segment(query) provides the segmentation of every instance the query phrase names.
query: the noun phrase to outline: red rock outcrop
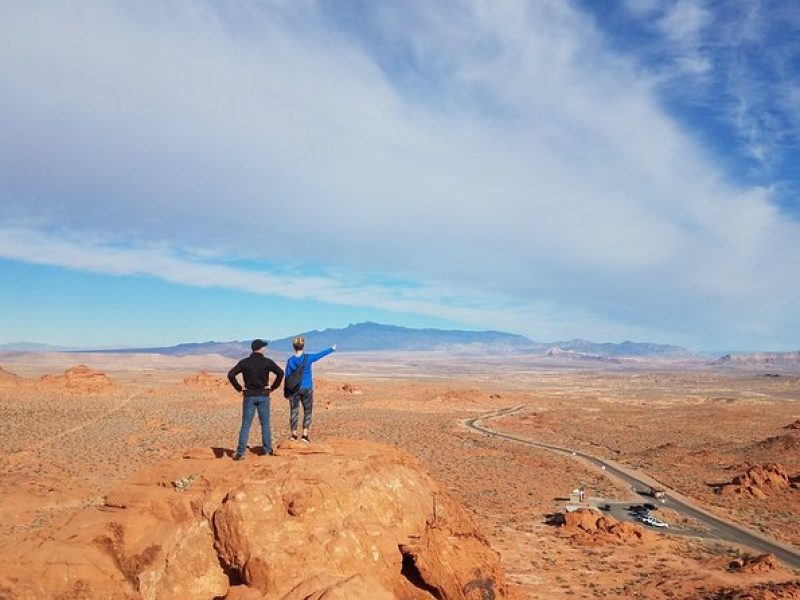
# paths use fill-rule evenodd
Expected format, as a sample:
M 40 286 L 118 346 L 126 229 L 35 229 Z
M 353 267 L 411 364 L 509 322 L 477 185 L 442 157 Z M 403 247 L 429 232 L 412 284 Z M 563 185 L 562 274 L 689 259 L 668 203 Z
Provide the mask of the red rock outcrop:
M 424 472 L 416 459 L 387 445 L 340 440 L 294 450 L 280 447 L 274 457 L 249 456 L 239 464 L 209 450 L 190 451 L 183 459 L 149 467 L 106 496 L 105 506 L 81 511 L 43 538 L 32 537 L 16 548 L 0 551 L 0 597 L 19 598 L 58 597 L 175 599 L 262 598 L 289 600 L 500 599 L 509 597 L 497 557 L 464 509 Z
M 645 541 L 651 538 L 652 534 L 636 524 L 618 521 L 610 516 L 604 515 L 595 510 L 589 509 L 580 509 L 575 511 L 564 514 L 562 527 L 566 533 L 579 543 L 586 544 L 625 543 L 632 543 Z
M 57 376 L 48 374 L 42 376 L 40 380 L 40 384 L 47 386 L 59 387 L 65 390 L 70 391 L 86 393 L 100 393 L 114 390 L 116 386 L 112 380 L 103 372 L 92 369 L 85 365 L 81 364 L 69 368 L 62 374 Z
M 783 427 L 786 429 L 800 431 L 800 419 L 798 419 Z
M 718 487 L 718 493 L 725 495 L 752 497 L 762 499 L 773 493 L 785 491 L 794 485 L 782 466 L 776 463 L 751 467 L 744 473 L 733 478 L 731 482 Z
M 729 565 L 729 570 L 735 572 L 749 574 L 760 574 L 769 572 L 775 570 L 778 566 L 775 557 L 771 554 L 762 554 L 760 555 L 747 557 L 733 560 Z
M 197 388 L 208 389 L 213 389 L 226 388 L 230 386 L 229 382 L 223 378 L 212 375 L 207 371 L 203 370 L 196 374 L 183 378 L 183 385 Z

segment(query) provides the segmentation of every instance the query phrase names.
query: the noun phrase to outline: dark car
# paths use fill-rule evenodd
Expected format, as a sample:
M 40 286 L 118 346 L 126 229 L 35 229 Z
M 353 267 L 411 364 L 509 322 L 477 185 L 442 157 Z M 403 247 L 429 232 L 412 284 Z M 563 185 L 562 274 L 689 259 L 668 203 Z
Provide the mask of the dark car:
M 611 509 L 611 508 L 610 504 L 604 504 L 599 507 L 601 511 L 610 511 Z
M 646 510 L 645 506 L 641 505 L 632 505 L 628 507 L 628 511 L 635 513 L 637 512 L 641 512 Z
M 645 503 L 643 506 L 645 509 L 654 511 L 659 509 L 658 508 L 656 505 L 655 505 L 651 503 Z

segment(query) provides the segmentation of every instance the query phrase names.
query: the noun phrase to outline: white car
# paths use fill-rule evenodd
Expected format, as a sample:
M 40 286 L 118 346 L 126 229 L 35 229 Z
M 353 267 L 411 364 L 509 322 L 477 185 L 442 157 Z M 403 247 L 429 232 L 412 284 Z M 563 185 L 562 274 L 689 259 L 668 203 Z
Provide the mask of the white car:
M 661 520 L 648 515 L 640 517 L 641 522 L 648 525 L 655 527 L 664 528 L 668 528 L 669 526 L 668 524 Z

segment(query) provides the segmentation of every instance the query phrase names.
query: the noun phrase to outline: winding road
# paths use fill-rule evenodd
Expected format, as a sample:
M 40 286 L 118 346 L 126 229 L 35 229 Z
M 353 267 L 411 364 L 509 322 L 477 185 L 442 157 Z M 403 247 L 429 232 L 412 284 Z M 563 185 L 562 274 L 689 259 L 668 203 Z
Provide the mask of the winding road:
M 772 554 L 791 568 L 800 569 L 800 549 L 773 539 L 739 525 L 716 516 L 701 507 L 693 500 L 667 487 L 646 474 L 626 467 L 614 461 L 603 459 L 581 451 L 537 442 L 494 430 L 485 425 L 485 421 L 511 415 L 524 409 L 525 405 L 503 409 L 464 421 L 463 425 L 476 432 L 530 447 L 546 450 L 587 462 L 602 469 L 604 474 L 629 486 L 638 494 L 643 495 L 652 487 L 658 487 L 666 491 L 666 498 L 670 508 L 682 515 L 697 520 L 708 528 L 710 537 L 746 546 L 758 552 Z

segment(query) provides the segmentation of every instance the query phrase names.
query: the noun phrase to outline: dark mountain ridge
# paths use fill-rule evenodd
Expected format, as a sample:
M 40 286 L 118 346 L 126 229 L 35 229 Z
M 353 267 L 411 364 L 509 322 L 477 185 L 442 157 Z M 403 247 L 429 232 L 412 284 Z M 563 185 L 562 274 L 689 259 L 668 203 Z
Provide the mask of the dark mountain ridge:
M 497 331 L 446 330 L 429 328 L 419 329 L 368 322 L 364 322 L 341 328 L 330 328 L 299 333 L 306 338 L 306 347 L 310 350 L 317 350 L 337 343 L 342 351 L 360 352 L 379 351 L 446 351 L 543 354 L 554 347 L 566 352 L 613 357 L 668 357 L 691 356 L 693 352 L 681 347 L 659 344 L 626 341 L 619 344 L 607 343 L 597 343 L 578 339 L 562 342 L 545 343 L 534 341 L 521 335 Z M 186 343 L 165 347 L 126 348 L 115 350 L 105 349 L 101 352 L 150 353 L 178 356 L 208 354 L 219 354 L 232 358 L 239 357 L 249 352 L 250 340 L 239 341 Z M 269 341 L 270 350 L 283 353 L 292 352 L 292 336 Z

